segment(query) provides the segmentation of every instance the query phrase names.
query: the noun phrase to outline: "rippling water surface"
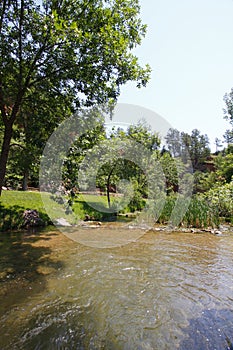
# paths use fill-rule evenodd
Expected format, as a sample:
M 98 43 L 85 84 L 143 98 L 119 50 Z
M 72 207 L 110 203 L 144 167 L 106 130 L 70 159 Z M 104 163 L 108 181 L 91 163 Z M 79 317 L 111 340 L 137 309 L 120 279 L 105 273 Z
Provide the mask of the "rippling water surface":
M 174 233 L 160 232 L 148 232 L 135 242 L 120 247 L 100 249 L 88 247 L 70 240 L 55 230 L 41 234 L 27 235 L 3 235 L 1 245 L 0 275 L 1 279 L 0 333 L 0 349 L 121 349 L 157 349 L 206 350 L 233 349 L 233 235 L 214 236 L 209 234 Z

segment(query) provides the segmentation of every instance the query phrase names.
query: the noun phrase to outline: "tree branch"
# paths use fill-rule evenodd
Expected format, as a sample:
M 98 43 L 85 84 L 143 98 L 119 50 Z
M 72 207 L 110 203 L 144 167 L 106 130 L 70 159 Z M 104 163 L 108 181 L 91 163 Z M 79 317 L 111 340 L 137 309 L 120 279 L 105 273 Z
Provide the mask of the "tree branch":
M 9 147 L 18 147 L 25 150 L 26 148 L 26 147 L 20 144 L 14 143 L 13 143 L 9 145 L 11 146 Z

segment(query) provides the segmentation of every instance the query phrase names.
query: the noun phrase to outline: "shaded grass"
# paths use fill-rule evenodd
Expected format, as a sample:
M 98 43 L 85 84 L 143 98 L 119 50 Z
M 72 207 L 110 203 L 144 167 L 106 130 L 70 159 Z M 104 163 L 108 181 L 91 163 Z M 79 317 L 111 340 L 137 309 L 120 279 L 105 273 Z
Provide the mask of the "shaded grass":
M 118 204 L 116 203 L 120 201 L 119 200 L 116 196 L 112 201 L 112 205 L 113 207 L 109 210 L 108 206 L 107 197 L 108 196 L 102 195 L 103 196 L 91 195 L 84 195 L 80 194 L 76 199 L 73 204 L 73 208 L 74 212 L 78 217 L 79 219 L 84 220 L 87 216 L 92 220 L 107 220 L 115 216 L 115 213 L 113 208 Z

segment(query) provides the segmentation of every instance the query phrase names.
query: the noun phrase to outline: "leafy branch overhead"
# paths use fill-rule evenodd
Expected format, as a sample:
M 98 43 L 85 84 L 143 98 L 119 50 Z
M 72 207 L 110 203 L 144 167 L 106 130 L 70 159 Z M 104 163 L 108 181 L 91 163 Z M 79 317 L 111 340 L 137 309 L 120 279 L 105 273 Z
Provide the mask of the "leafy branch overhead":
M 139 65 L 137 57 L 130 51 L 140 43 L 146 32 L 146 26 L 142 24 L 139 14 L 140 8 L 137 0 L 114 0 L 110 1 L 94 0 L 64 0 L 59 1 L 45 0 L 41 2 L 30 0 L 3 0 L 0 4 L 0 114 L 4 127 L 4 137 L 0 159 L 0 188 L 5 176 L 5 171 L 14 124 L 20 123 L 32 105 L 41 105 L 45 113 L 52 119 L 50 101 L 58 100 L 59 106 L 63 105 L 63 118 L 67 117 L 66 114 L 82 105 L 89 106 L 96 104 L 107 104 L 118 99 L 121 85 L 129 81 L 135 81 L 138 87 L 145 86 L 149 79 L 150 69 L 147 64 L 144 68 Z M 46 107 L 43 103 L 47 95 Z
M 119 93 L 119 86 L 130 80 L 136 80 L 138 86 L 145 85 L 148 80 L 149 67 L 141 68 L 137 62 L 137 58 L 128 51 L 139 44 L 145 33 L 145 27 L 138 18 L 138 7 L 137 2 L 116 1 L 109 7 L 103 6 L 102 1 L 63 1 L 57 6 L 56 2 L 46 1 L 43 7 L 30 0 L 8 2 L 4 1 L 1 6 L 1 25 L 0 29 L 1 39 L 1 102 L 7 107 L 16 107 L 14 103 L 29 94 L 32 87 L 40 86 L 41 81 L 48 79 L 52 88 L 63 94 L 70 90 L 72 92 L 85 94 L 85 103 L 104 102 L 109 98 L 116 98 Z M 4 117 L 3 104 L 1 108 Z

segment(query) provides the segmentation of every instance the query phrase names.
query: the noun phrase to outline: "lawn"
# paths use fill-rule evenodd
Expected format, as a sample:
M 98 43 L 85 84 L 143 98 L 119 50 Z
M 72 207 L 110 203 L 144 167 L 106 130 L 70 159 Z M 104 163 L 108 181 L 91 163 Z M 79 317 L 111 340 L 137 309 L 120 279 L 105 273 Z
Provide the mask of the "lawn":
M 0 231 L 3 231 L 13 229 L 21 229 L 24 223 L 23 216 L 24 211 L 28 209 L 37 210 L 45 225 L 50 224 L 52 219 L 64 218 L 71 223 L 75 223 L 79 220 L 83 220 L 86 218 L 93 220 L 100 220 L 113 214 L 107 212 L 107 200 L 106 196 L 84 195 L 85 196 L 79 195 L 75 200 L 72 208 L 75 215 L 71 215 L 67 210 L 68 206 L 57 202 L 55 196 L 53 200 L 50 194 L 43 193 L 43 201 L 40 192 L 8 191 L 3 191 L 0 200 Z
M 18 206 L 24 209 L 35 209 L 39 211 L 39 212 L 43 212 L 45 213 L 43 202 L 42 203 L 40 192 L 34 192 L 14 191 L 2 191 L 2 195 L 0 198 L 0 204 L 6 208 L 10 208 L 13 206 Z

